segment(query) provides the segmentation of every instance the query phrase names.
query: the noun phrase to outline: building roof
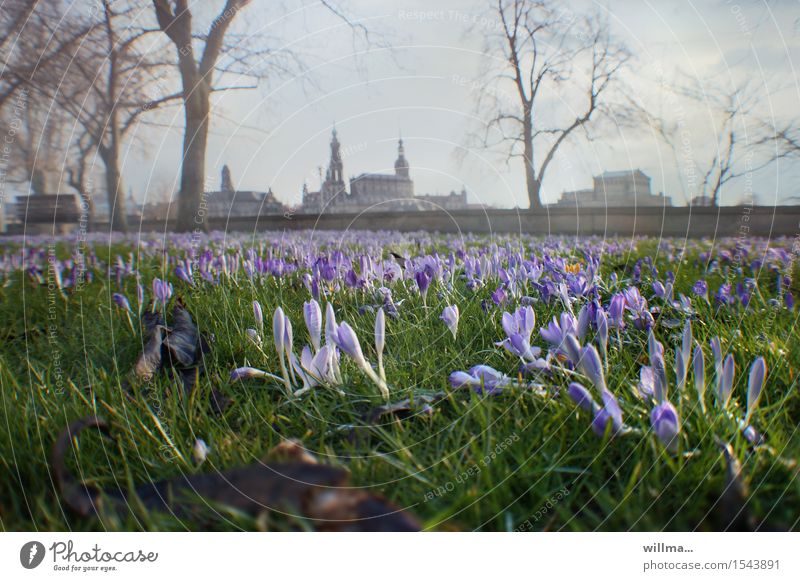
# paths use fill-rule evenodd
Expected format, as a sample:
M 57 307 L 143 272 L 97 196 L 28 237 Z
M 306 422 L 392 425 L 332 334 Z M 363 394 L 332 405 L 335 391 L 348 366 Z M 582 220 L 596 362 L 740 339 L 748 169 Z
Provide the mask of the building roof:
M 650 178 L 638 168 L 634 170 L 607 171 L 600 175 L 595 177 L 595 179 L 610 179 L 617 178 L 626 177 L 638 174 L 649 179 Z
M 372 180 L 383 181 L 409 181 L 410 178 L 393 174 L 362 173 L 355 177 L 356 178 L 351 178 L 351 181 Z

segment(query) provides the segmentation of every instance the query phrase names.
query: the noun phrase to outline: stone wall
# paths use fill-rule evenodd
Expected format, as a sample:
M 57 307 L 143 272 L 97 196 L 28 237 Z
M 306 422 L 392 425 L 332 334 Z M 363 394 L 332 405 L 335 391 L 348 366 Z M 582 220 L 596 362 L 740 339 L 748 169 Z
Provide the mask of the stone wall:
M 412 231 L 421 230 L 456 233 L 461 232 L 488 233 L 524 233 L 541 235 L 660 236 L 698 238 L 702 237 L 795 236 L 800 235 L 800 206 L 745 206 L 713 208 L 706 207 L 630 208 L 573 208 L 549 207 L 530 214 L 527 210 L 502 210 L 496 209 L 417 212 L 411 213 L 369 211 L 359 214 L 332 214 L 320 216 L 300 213 L 269 216 L 207 220 L 207 226 L 214 230 L 253 232 L 257 230 L 297 230 L 301 229 L 340 230 L 352 229 Z M 148 220 L 139 225 L 137 220 L 130 224 L 132 229 L 146 231 L 165 231 L 164 221 Z M 108 225 L 97 224 L 95 231 L 105 231 Z
M 755 206 L 711 208 L 706 207 L 646 208 L 545 208 L 532 214 L 524 210 L 502 210 L 494 209 L 421 212 L 417 213 L 369 212 L 354 214 L 263 216 L 257 219 L 241 219 L 211 222 L 212 229 L 252 231 L 256 230 L 328 229 L 337 230 L 354 229 L 410 231 L 423 230 L 443 232 L 512 233 L 575 235 L 702 237 L 741 236 L 797 236 L 800 232 L 800 206 L 765 207 Z

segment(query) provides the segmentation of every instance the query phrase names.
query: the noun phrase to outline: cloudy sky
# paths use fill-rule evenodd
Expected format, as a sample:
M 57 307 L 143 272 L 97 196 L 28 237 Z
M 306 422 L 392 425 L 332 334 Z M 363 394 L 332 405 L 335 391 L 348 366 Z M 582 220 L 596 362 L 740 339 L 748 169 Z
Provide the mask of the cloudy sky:
M 207 160 L 207 183 L 215 190 L 222 164 L 230 165 L 237 189 L 265 190 L 271 187 L 281 201 L 297 205 L 304 181 L 312 190 L 319 186 L 319 168 L 327 165 L 331 127 L 335 123 L 342 143 L 346 175 L 393 171 L 398 134 L 402 133 L 417 193 L 443 193 L 466 187 L 471 201 L 504 207 L 527 206 L 521 165 L 498 152 L 478 149 L 471 138 L 489 112 L 476 109 L 476 99 L 485 88 L 483 72 L 503 66 L 496 56 L 484 52 L 488 40 L 497 30 L 497 23 L 487 10 L 488 0 L 393 1 L 345 0 L 339 2 L 353 18 L 374 31 L 377 41 L 369 46 L 313 0 L 280 3 L 255 0 L 239 16 L 238 30 L 259 38 L 268 33 L 274 46 L 289 49 L 302 56 L 303 68 L 298 75 L 287 75 L 260 82 L 258 89 L 217 94 Z M 691 157 L 698 170 L 712 161 L 717 143 L 711 126 L 716 113 L 711 101 L 677 103 L 662 83 L 695 84 L 712 94 L 746 80 L 759 104 L 749 127 L 758 119 L 784 119 L 799 112 L 800 96 L 796 72 L 800 56 L 800 2 L 755 0 L 652 1 L 644 0 L 575 1 L 562 4 L 577 15 L 596 9 L 605 15 L 614 34 L 626 43 L 635 56 L 624 80 L 630 97 L 673 122 L 679 118 L 691 131 Z M 693 192 L 687 175 L 688 155 L 679 151 L 677 157 L 647 126 L 620 128 L 611 121 L 595 128 L 592 142 L 579 136 L 564 149 L 544 180 L 544 202 L 556 201 L 562 191 L 591 186 L 591 177 L 607 170 L 640 168 L 653 179 L 653 191 L 663 191 L 679 205 Z M 156 122 L 166 128 L 141 127 L 125 165 L 125 175 L 137 198 L 175 190 L 180 157 L 181 113 L 177 108 L 160 114 Z M 800 177 L 797 167 L 783 162 L 753 174 L 751 183 L 757 202 L 773 204 L 797 196 Z M 749 187 L 742 179 L 723 192 L 722 203 L 738 202 Z M 569 102 L 569 95 L 547 95 L 552 108 Z M 199 18 L 216 3 L 205 0 L 198 4 Z M 225 84 L 250 85 L 252 78 L 225 79 Z

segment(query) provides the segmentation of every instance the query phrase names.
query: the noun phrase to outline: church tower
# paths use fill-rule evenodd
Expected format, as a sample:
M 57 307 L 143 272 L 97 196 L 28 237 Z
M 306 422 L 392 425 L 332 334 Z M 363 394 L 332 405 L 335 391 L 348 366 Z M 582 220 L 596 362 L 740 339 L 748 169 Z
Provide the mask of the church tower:
M 341 149 L 335 126 L 332 131 L 332 138 L 330 146 L 331 150 L 331 156 L 328 169 L 326 173 L 326 179 L 322 185 L 321 192 L 322 196 L 321 205 L 323 206 L 338 198 L 340 194 L 345 193 L 346 186 L 344 181 L 343 164 L 341 154 Z
M 221 176 L 220 191 L 227 193 L 233 193 L 235 189 L 233 184 L 231 172 L 227 164 L 222 167 Z
M 395 171 L 397 176 L 402 178 L 409 179 L 410 175 L 409 170 L 410 170 L 408 162 L 405 156 L 404 146 L 402 138 L 400 138 L 398 144 L 398 157 L 395 163 Z

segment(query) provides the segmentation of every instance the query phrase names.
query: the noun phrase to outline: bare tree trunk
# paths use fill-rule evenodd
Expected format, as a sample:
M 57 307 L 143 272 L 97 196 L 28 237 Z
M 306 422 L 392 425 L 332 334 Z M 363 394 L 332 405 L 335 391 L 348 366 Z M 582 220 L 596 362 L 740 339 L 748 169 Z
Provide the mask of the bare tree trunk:
M 534 155 L 531 117 L 529 112 L 525 112 L 524 117 L 523 139 L 524 143 L 524 164 L 527 192 L 529 200 L 529 210 L 532 211 L 541 208 L 540 190 L 541 182 L 537 179 L 536 172 L 534 165 Z
M 177 231 L 184 232 L 208 229 L 204 214 L 200 208 L 204 191 L 205 161 L 210 113 L 210 103 L 209 92 L 204 81 L 199 76 L 191 94 L 185 102 L 185 126 L 180 190 L 178 201 Z
M 127 232 L 127 216 L 126 203 L 121 172 L 119 168 L 119 157 L 118 144 L 113 140 L 109 146 L 104 146 L 99 148 L 100 156 L 103 162 L 105 170 L 106 186 L 109 207 L 110 221 L 111 229 L 115 231 Z

